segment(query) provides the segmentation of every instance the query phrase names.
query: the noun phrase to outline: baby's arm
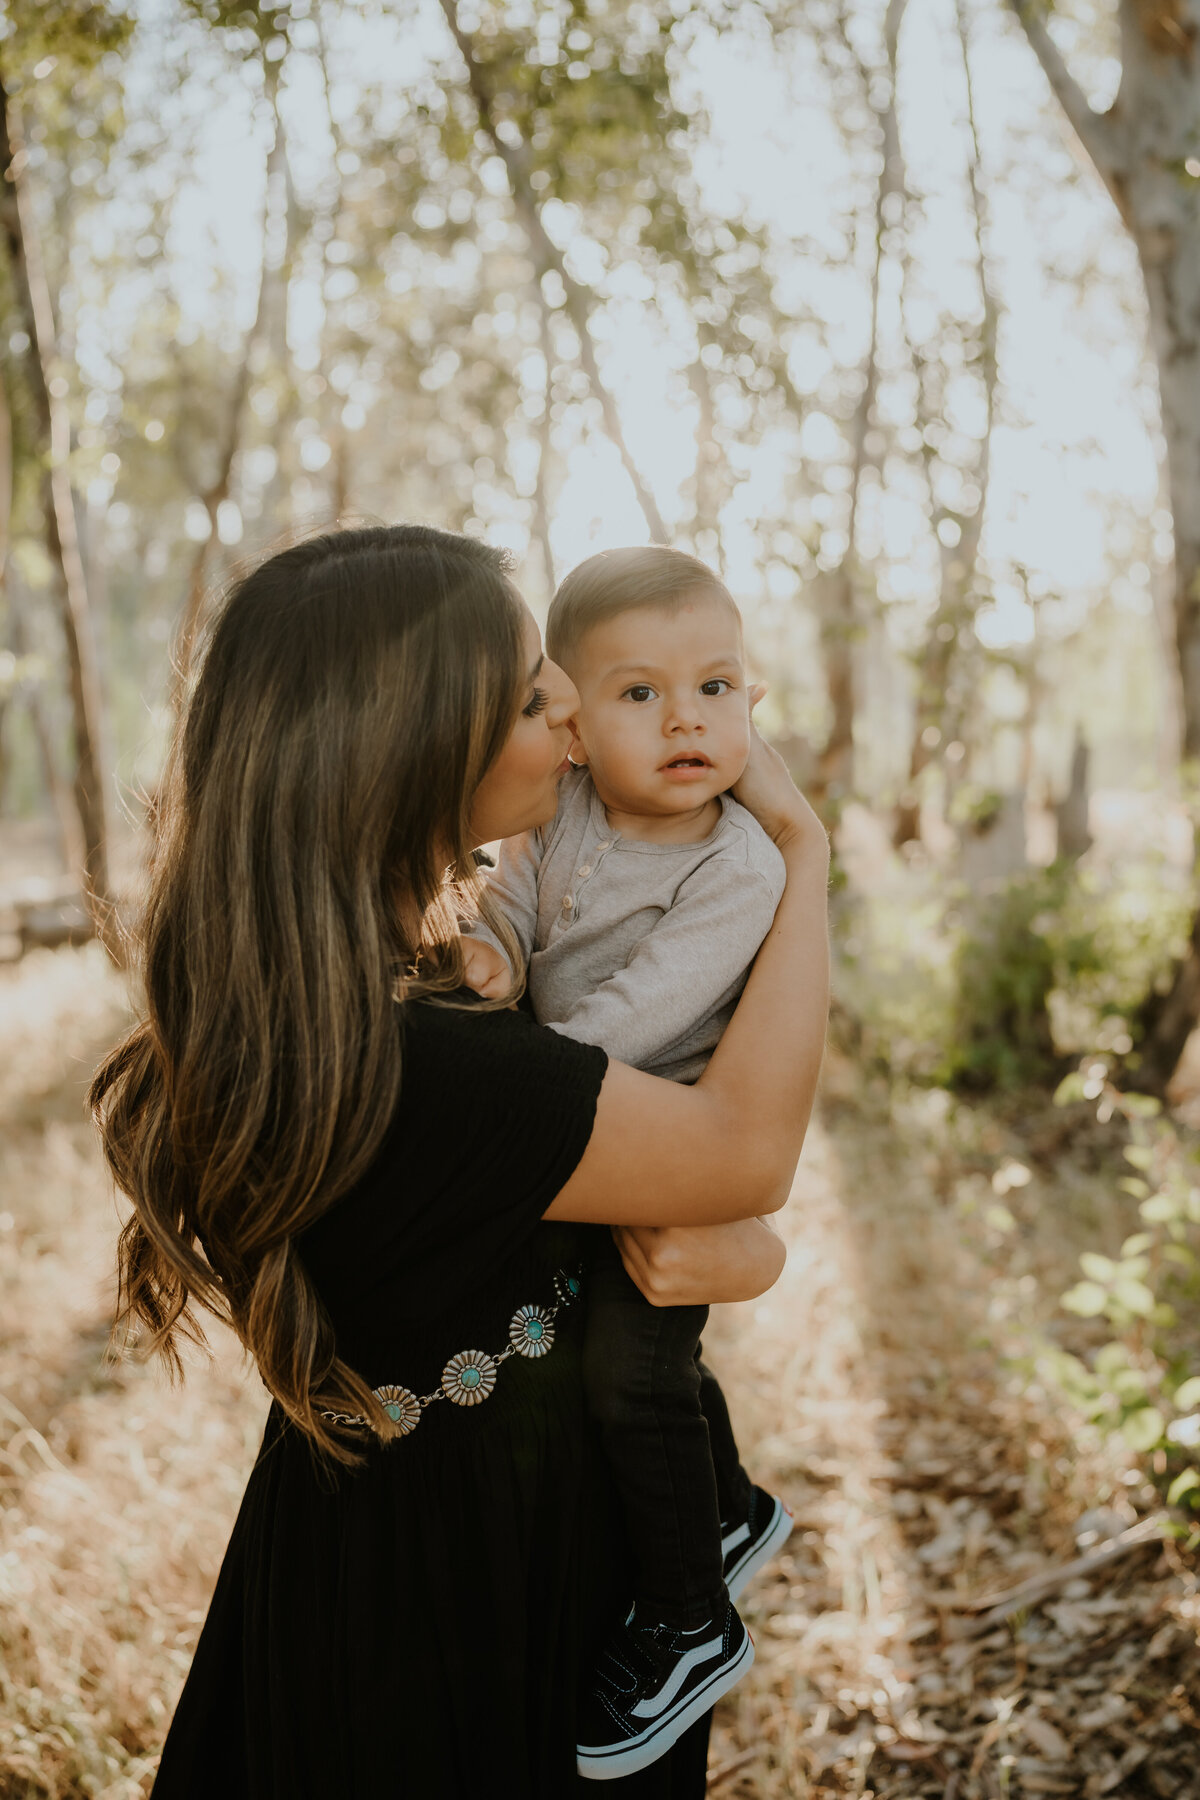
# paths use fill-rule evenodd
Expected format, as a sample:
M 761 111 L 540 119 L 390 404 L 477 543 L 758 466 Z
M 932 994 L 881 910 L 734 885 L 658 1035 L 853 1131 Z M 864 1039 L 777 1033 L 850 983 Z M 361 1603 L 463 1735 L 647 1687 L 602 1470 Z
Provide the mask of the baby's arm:
M 546 1020 L 550 1027 L 576 1040 L 600 1045 L 615 1059 L 641 1068 L 651 1063 L 724 999 L 747 970 L 772 923 L 780 893 L 761 872 L 745 864 L 715 859 L 698 867 L 683 883 L 673 904 L 633 951 L 625 967 L 580 1000 L 562 1020 Z
M 534 946 L 537 920 L 537 879 L 544 849 L 543 832 L 537 830 L 503 841 L 497 865 L 485 883 L 488 899 L 503 915 L 516 936 L 523 959 L 527 963 Z M 482 918 L 472 921 L 462 940 L 467 984 L 486 997 L 498 997 L 505 992 L 514 972 L 502 944 Z

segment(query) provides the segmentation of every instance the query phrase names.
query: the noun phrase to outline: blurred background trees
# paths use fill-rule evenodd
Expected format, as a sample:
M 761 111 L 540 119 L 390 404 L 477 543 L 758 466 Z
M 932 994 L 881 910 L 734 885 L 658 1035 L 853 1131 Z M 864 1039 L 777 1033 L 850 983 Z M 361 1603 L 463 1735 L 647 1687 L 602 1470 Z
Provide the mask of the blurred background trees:
M 660 538 L 692 549 L 723 571 L 744 609 L 753 661 L 771 684 L 764 719 L 838 834 L 839 1005 L 862 1046 L 925 1079 L 1046 1080 L 1081 1053 L 1160 1086 L 1174 1070 L 1200 1004 L 1192 908 L 1192 769 L 1200 720 L 1197 581 L 1200 400 L 1193 347 L 1200 296 L 1200 109 L 1190 68 L 1194 10 L 1183 0 L 1071 0 L 1048 12 L 1019 0 L 764 0 L 742 6 L 589 0 L 534 7 L 455 0 L 296 0 L 272 8 L 223 0 L 23 0 L 8 7 L 0 48 L 4 103 L 0 453 L 0 829 L 10 952 L 46 933 L 100 931 L 136 888 L 137 832 L 207 606 L 233 569 L 286 534 L 357 516 L 429 518 L 509 546 L 536 609 L 571 562 L 605 544 Z

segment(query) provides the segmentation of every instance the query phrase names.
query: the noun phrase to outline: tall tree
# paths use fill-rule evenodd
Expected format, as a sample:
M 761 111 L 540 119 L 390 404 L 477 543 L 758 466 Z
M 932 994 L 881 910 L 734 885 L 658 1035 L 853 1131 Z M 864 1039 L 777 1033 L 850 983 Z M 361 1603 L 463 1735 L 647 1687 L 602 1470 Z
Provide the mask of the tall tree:
M 979 322 L 962 343 L 962 362 L 976 371 L 982 391 L 983 417 L 971 464 L 959 471 L 970 479 L 958 482 L 959 490 L 973 495 L 972 504 L 946 505 L 939 500 L 934 473 L 942 394 L 933 361 L 914 346 L 918 375 L 918 423 L 922 430 L 922 457 L 928 484 L 931 522 L 938 540 L 939 570 L 938 601 L 916 661 L 915 717 L 909 754 L 907 785 L 897 808 L 893 837 L 897 848 L 919 836 L 920 779 L 947 740 L 947 703 L 952 667 L 962 631 L 971 623 L 972 599 L 991 468 L 991 446 L 997 379 L 998 308 L 987 243 L 986 195 L 980 167 L 980 151 L 966 9 L 962 0 L 956 0 L 956 19 L 963 66 L 966 118 L 966 172 L 973 236 L 973 258 L 979 293 Z M 906 275 L 912 271 L 906 254 Z
M 1117 93 L 1107 112 L 1094 111 L 1052 35 L 1041 0 L 1008 0 L 1078 140 L 1103 181 L 1136 247 L 1145 283 L 1159 393 L 1174 534 L 1174 624 L 1182 696 L 1184 757 L 1200 759 L 1200 163 L 1200 84 L 1196 70 L 1200 0 L 1117 0 L 1121 69 Z M 1169 1077 L 1200 1012 L 1200 913 L 1170 993 L 1153 1006 L 1145 1052 L 1147 1072 L 1162 1082 Z
M 66 650 L 74 739 L 74 797 L 82 834 L 81 886 L 99 936 L 114 955 L 120 952 L 113 911 L 104 782 L 103 705 L 90 607 L 68 464 L 72 430 L 65 400 L 65 380 L 54 371 L 56 352 L 55 320 L 34 211 L 25 178 L 17 112 L 4 77 L 0 76 L 0 223 L 6 245 L 13 288 L 28 344 L 27 378 L 42 456 L 41 499 L 46 550 L 55 578 Z

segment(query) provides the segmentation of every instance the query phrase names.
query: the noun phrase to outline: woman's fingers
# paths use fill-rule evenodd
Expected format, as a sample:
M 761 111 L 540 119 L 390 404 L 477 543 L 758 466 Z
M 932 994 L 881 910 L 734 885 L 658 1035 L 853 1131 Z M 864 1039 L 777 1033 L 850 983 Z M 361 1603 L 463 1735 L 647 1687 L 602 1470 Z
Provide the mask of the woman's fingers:
M 814 812 L 797 788 L 782 757 L 752 728 L 751 751 L 745 770 L 732 790 L 734 798 L 751 811 L 769 834 L 778 842 L 785 836 L 813 830 L 823 830 Z

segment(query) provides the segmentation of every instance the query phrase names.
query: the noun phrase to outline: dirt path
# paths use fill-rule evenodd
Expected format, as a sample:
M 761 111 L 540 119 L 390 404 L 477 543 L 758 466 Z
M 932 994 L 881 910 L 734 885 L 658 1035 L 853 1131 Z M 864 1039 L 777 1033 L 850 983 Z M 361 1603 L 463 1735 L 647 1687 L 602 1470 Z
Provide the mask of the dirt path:
M 710 1333 L 709 1354 L 726 1380 L 753 1471 L 788 1497 L 798 1523 L 787 1552 L 746 1598 L 759 1659 L 719 1718 L 709 1790 L 739 1800 L 851 1795 L 972 1800 L 1040 1795 L 1200 1796 L 1200 1603 L 1194 1578 L 1155 1543 L 1055 1590 L 1043 1604 L 973 1636 L 965 1601 L 1006 1591 L 1035 1572 L 1060 1565 L 1135 1520 L 1136 1489 L 1117 1487 L 1090 1452 L 1076 1454 L 1048 1398 L 1018 1385 L 997 1354 L 1019 1277 L 1002 1283 L 986 1255 L 987 1224 L 947 1204 L 934 1138 L 842 1105 L 814 1127 L 784 1224 L 790 1261 L 778 1288 L 755 1305 L 721 1310 Z

